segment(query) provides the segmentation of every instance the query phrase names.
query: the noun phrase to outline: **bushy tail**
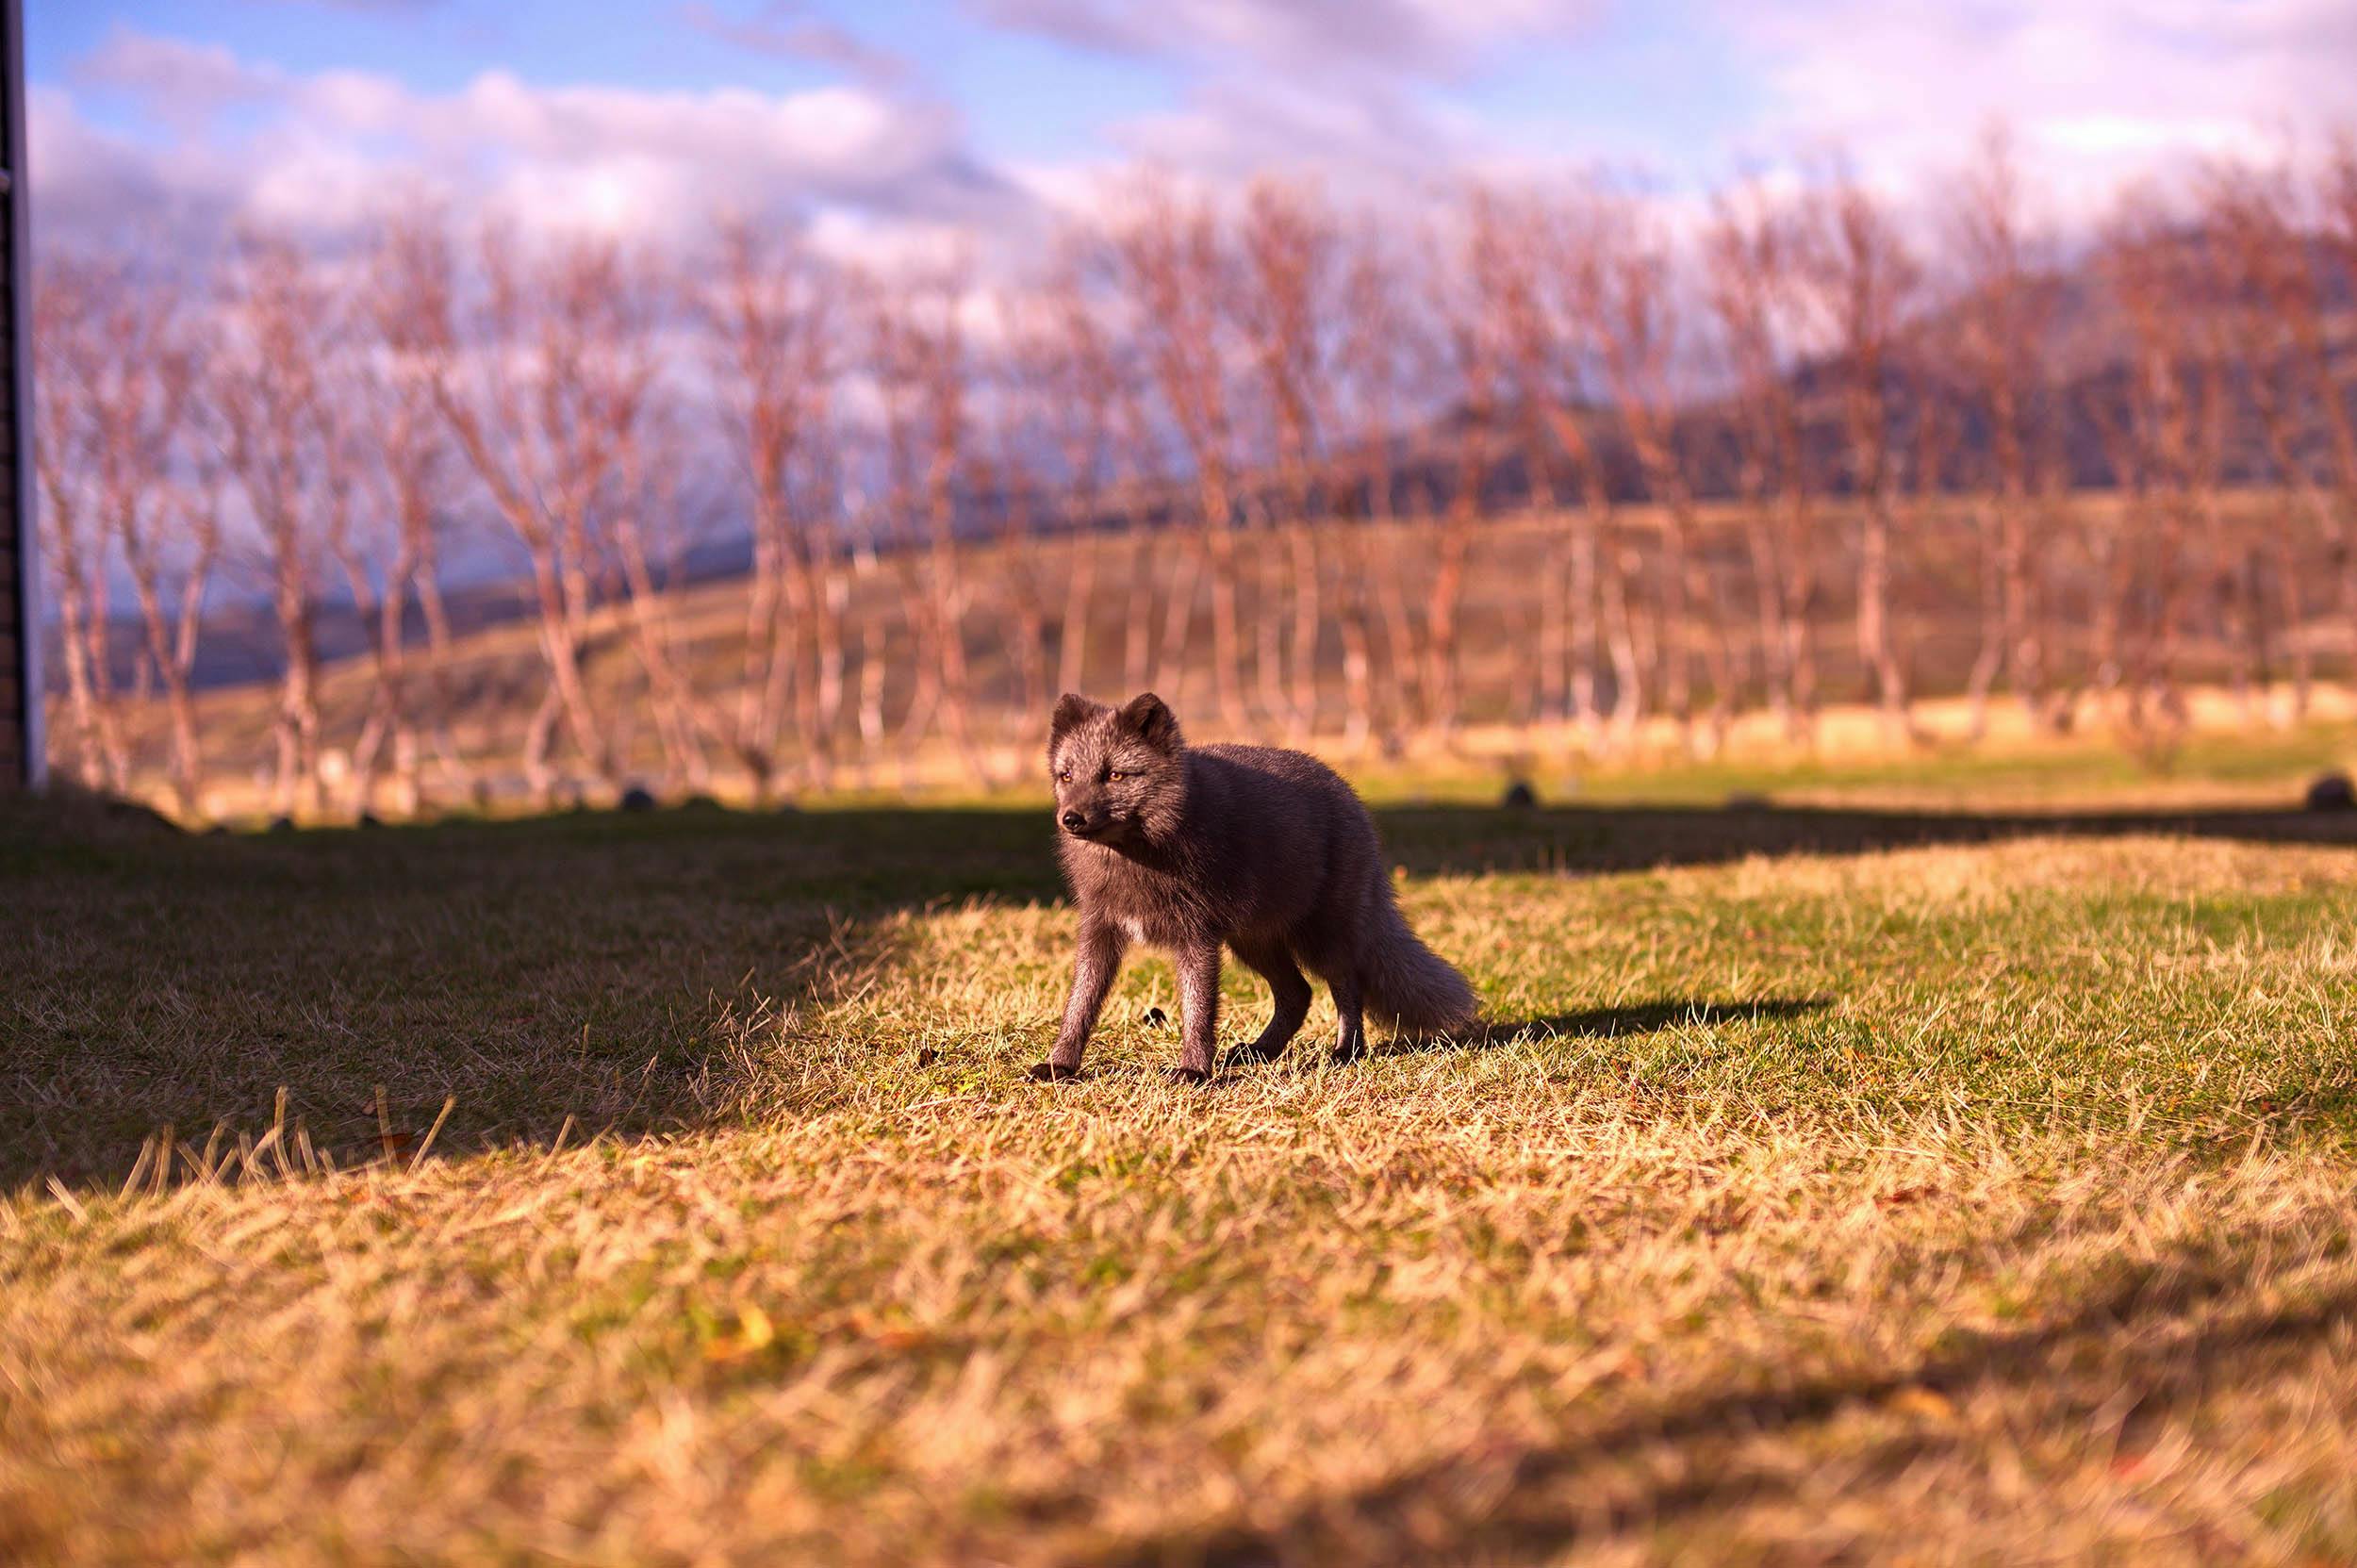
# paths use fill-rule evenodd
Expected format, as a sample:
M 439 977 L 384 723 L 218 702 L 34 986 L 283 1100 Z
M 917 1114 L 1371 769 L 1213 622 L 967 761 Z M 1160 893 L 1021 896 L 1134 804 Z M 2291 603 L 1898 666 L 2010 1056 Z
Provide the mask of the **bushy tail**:
M 1445 1032 L 1469 1025 L 1477 1014 L 1478 1000 L 1466 978 L 1417 938 L 1393 901 L 1387 885 L 1377 900 L 1373 930 L 1360 953 L 1367 1011 L 1398 1031 L 1409 1033 Z

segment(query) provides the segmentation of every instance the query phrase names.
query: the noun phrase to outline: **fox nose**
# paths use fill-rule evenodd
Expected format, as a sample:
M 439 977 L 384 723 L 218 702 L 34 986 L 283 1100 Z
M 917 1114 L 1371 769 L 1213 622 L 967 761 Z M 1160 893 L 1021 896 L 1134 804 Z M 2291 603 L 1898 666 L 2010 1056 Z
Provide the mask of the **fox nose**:
M 1061 817 L 1061 822 L 1065 829 L 1077 833 L 1085 826 L 1085 817 L 1076 810 L 1065 810 Z

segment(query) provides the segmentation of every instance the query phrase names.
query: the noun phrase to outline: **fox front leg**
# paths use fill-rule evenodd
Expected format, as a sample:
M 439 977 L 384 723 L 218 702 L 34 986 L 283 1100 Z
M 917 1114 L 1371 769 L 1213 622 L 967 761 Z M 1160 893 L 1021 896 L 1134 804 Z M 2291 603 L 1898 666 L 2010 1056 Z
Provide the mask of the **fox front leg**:
M 1110 924 L 1084 919 L 1080 931 L 1072 985 L 1062 1026 L 1047 1061 L 1032 1066 L 1029 1076 L 1043 1082 L 1077 1077 L 1085 1047 L 1118 971 L 1127 947 L 1127 934 Z
M 1181 1008 L 1182 1052 L 1180 1065 L 1168 1075 L 1178 1081 L 1199 1083 L 1209 1080 L 1213 1066 L 1222 949 L 1217 942 L 1193 944 L 1180 949 L 1175 956 L 1178 974 Z

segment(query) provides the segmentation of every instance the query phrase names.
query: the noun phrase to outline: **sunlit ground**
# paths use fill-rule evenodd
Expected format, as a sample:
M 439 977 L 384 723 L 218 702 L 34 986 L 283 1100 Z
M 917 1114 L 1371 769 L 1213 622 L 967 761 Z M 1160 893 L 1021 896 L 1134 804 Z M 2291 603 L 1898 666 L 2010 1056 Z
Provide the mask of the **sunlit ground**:
M 1167 966 L 1133 962 L 1080 1083 L 1028 1083 L 1060 1002 L 1069 925 L 1036 809 L 686 812 L 198 839 L 84 803 L 5 808 L 0 866 L 14 948 L 0 1005 L 0 1558 L 9 1560 L 1225 1561 L 1849 1559 L 2334 1561 L 2357 1538 L 2357 820 L 2296 810 L 2309 770 L 2349 754 L 2345 731 L 2199 743 L 2157 784 L 2088 747 L 1998 767 L 1940 757 L 1868 772 L 1665 774 L 1656 800 L 1500 811 L 1489 773 L 1385 781 L 1383 823 L 1413 920 L 1482 990 L 1479 1036 L 1335 1067 L 1306 1035 L 1294 1060 L 1182 1092 L 1151 1070 L 1176 1051 Z M 1225 1035 L 1248 1035 L 1266 999 L 1231 966 Z

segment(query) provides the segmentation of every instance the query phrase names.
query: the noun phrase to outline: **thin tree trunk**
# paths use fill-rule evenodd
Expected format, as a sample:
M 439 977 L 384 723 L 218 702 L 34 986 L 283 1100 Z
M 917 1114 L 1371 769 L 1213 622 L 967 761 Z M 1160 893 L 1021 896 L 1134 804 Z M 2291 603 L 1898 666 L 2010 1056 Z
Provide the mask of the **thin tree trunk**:
M 452 632 L 438 579 L 438 555 L 430 552 L 421 553 L 411 581 L 426 625 L 427 680 L 430 706 L 423 727 L 431 734 L 439 765 L 448 783 L 464 798 L 479 798 L 478 784 L 463 759 L 449 725 L 455 702 L 451 682 Z
M 1278 608 L 1280 598 L 1279 584 L 1284 566 L 1273 549 L 1256 547 L 1248 553 L 1254 568 L 1252 619 L 1256 636 L 1254 677 L 1256 695 L 1266 723 L 1297 740 L 1296 722 L 1291 709 L 1285 683 L 1285 621 Z M 1264 540 L 1271 531 L 1262 513 L 1258 532 Z M 1247 502 L 1247 516 L 1261 510 Z
M 1069 534 L 1068 567 L 1058 656 L 1056 683 L 1059 692 L 1079 693 L 1084 691 L 1100 541 L 1094 527 L 1081 527 Z
M 274 809 L 279 816 L 305 819 L 316 818 L 321 808 L 320 779 L 320 720 L 318 707 L 318 661 L 313 606 L 306 592 L 282 585 L 276 597 L 277 614 L 284 645 L 285 663 L 276 721 L 277 765 L 273 795 Z
M 1614 692 L 1607 731 L 1613 748 L 1624 751 L 1634 743 L 1645 711 L 1645 693 L 1636 620 L 1628 599 L 1629 558 L 1625 552 L 1614 547 L 1601 577 L 1602 624 L 1614 678 Z
M 69 708 L 76 739 L 77 770 L 87 787 L 123 793 L 127 788 L 128 762 L 113 707 L 104 638 L 95 629 L 103 624 L 102 615 L 94 612 L 90 586 L 81 580 L 81 569 L 78 563 L 61 564 L 59 605 L 61 638 L 67 669 Z
M 1315 732 L 1318 717 L 1317 668 L 1321 627 L 1321 564 L 1314 523 L 1308 517 L 1294 517 L 1289 529 L 1289 556 L 1293 584 L 1292 659 L 1290 701 L 1294 735 L 1303 739 Z
M 1153 683 L 1157 690 L 1181 707 L 1185 705 L 1189 670 L 1184 657 L 1195 614 L 1198 580 L 1201 574 L 1201 551 L 1183 542 L 1177 545 L 1174 575 L 1165 601 L 1162 641 Z M 1142 576 L 1137 592 L 1148 592 Z
M 2314 655 L 2305 629 L 2305 595 L 2290 526 L 2266 545 L 2264 559 L 2271 563 L 2278 593 L 2283 640 L 2288 650 L 2292 679 L 2290 719 L 2296 724 L 2307 720 L 2313 701 Z
M 590 711 L 581 667 L 579 619 L 575 606 L 586 599 L 585 583 L 566 583 L 579 573 L 560 569 L 552 547 L 544 542 L 533 552 L 534 581 L 540 612 L 540 643 L 550 674 L 550 694 L 556 704 L 556 717 L 566 724 L 596 783 L 611 783 L 612 771 L 607 743 Z M 540 734 L 538 716 L 527 739 L 526 776 L 536 776 L 535 794 L 545 806 L 554 781 L 547 761 L 554 734 Z
M 371 693 L 362 734 L 352 749 L 350 800 L 355 817 L 370 814 L 373 809 L 378 759 L 388 737 L 398 752 L 407 744 L 409 728 L 404 684 L 401 585 L 408 574 L 408 562 L 397 557 L 387 575 L 386 592 L 378 593 L 355 551 L 339 550 L 337 555 L 352 595 L 356 616 L 371 632 Z M 415 809 L 413 800 L 403 802 L 402 815 Z
M 1571 545 L 1563 528 L 1551 529 L 1543 544 L 1539 588 L 1539 625 L 1536 647 L 1538 690 L 1537 702 L 1541 718 L 1550 722 L 1565 722 L 1571 716 L 1569 694 L 1570 669 L 1569 582 Z
M 1871 672 L 1887 737 L 1894 741 L 1906 739 L 1910 733 L 1907 686 L 1891 631 L 1889 597 L 1891 571 L 1892 520 L 1888 497 L 1877 487 L 1864 498 L 1865 512 L 1861 535 L 1858 578 L 1857 635 L 1861 655 Z
M 1424 646 L 1423 707 L 1426 725 L 1445 743 L 1453 735 L 1459 718 L 1459 651 L 1458 645 L 1458 618 L 1475 500 L 1471 487 L 1465 487 L 1454 500 L 1444 515 L 1438 541 L 1438 558 L 1426 604 Z
M 1203 557 L 1210 568 L 1214 688 L 1221 722 L 1232 731 L 1241 730 L 1246 721 L 1241 677 L 1242 658 L 1237 599 L 1237 566 L 1228 492 L 1224 479 L 1205 485 Z
M 134 595 L 140 612 L 147 656 L 163 687 L 171 739 L 170 775 L 175 810 L 185 821 L 197 816 L 202 760 L 186 668 L 176 660 L 174 639 L 161 602 L 159 586 L 153 569 L 133 569 Z
M 1344 750 L 1352 755 L 1364 755 L 1371 742 L 1375 724 L 1369 621 L 1368 583 L 1370 569 L 1366 559 L 1366 531 L 1362 526 L 1351 528 L 1343 543 L 1345 556 L 1340 627 L 1343 652 Z
M 1977 531 L 1980 536 L 1978 599 L 1980 643 L 1967 681 L 1969 737 L 1977 743 L 1987 734 L 1989 701 L 1997 678 L 2005 666 L 2011 641 L 2004 578 L 2003 543 L 1993 536 L 2002 527 L 1995 521 L 2000 509 L 1993 504 L 1982 515 L 1988 520 Z

